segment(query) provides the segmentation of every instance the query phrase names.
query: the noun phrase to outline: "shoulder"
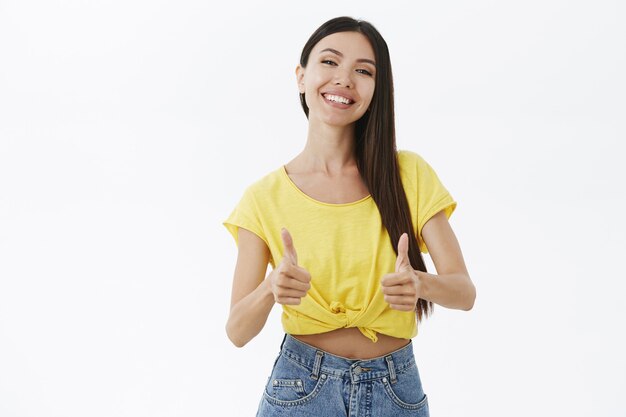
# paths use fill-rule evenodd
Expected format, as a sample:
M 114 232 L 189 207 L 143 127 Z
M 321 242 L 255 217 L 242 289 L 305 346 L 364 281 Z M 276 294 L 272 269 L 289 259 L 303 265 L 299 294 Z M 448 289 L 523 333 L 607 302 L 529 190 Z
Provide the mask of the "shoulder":
M 245 190 L 245 194 L 252 196 L 263 196 L 269 193 L 276 191 L 281 183 L 281 177 L 283 174 L 283 166 L 275 170 L 268 173 L 257 179 L 247 186 Z
M 402 166 L 406 166 L 408 165 L 413 166 L 426 163 L 424 159 L 419 153 L 409 150 L 398 150 L 397 153 L 399 164 Z
M 413 174 L 418 173 L 430 168 L 430 166 L 423 157 L 419 154 L 413 151 L 407 150 L 397 150 L 398 165 L 401 172 L 409 174 Z

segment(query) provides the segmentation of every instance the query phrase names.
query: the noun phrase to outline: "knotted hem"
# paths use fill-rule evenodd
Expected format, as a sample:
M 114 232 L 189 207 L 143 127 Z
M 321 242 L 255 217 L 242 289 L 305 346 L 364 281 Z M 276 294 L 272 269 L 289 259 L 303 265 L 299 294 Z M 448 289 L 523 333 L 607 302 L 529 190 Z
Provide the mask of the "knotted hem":
M 376 343 L 378 339 L 377 334 L 375 331 L 368 328 L 361 327 L 357 327 L 358 329 L 362 334 L 373 342 Z

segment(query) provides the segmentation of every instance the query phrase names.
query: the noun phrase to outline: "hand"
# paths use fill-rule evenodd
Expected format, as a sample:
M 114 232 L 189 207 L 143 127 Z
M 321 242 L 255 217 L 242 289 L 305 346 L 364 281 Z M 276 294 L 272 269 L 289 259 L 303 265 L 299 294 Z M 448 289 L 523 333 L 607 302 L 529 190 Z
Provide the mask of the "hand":
M 390 308 L 403 311 L 415 311 L 418 299 L 420 298 L 421 286 L 419 278 L 416 271 L 411 266 L 408 254 L 408 235 L 404 232 L 399 239 L 398 248 L 398 254 L 395 267 L 395 273 L 385 274 L 381 280 L 382 290 L 385 301 L 389 303 Z
M 304 297 L 311 286 L 310 284 L 311 276 L 309 272 L 303 268 L 297 265 L 297 254 L 293 244 L 293 240 L 287 229 L 283 228 L 281 234 L 284 250 L 283 258 L 277 268 L 268 277 L 271 290 L 277 303 L 287 305 L 300 305 L 302 296 Z

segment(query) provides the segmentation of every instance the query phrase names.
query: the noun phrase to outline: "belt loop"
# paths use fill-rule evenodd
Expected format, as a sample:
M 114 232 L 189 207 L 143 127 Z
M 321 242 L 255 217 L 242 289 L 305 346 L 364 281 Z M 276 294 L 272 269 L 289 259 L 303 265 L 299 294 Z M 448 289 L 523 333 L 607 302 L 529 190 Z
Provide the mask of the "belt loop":
M 311 376 L 314 380 L 318 379 L 321 366 L 321 362 L 323 355 L 323 351 L 317 350 L 313 367 L 313 370 Z
M 388 366 L 390 377 L 390 381 L 393 385 L 397 380 L 396 377 L 395 368 L 392 357 L 391 355 L 385 357 Z

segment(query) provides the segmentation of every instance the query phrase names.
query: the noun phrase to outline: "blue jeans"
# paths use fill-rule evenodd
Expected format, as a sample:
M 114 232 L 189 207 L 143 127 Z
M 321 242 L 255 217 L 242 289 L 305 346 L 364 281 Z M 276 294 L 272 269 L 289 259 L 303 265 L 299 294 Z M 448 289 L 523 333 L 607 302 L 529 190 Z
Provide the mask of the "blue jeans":
M 412 343 L 398 350 L 381 357 L 365 360 L 349 359 L 334 355 L 304 343 L 286 334 L 265 389 L 256 417 L 273 417 L 277 416 L 294 417 L 308 416 L 313 417 L 406 417 L 429 417 L 429 412 L 427 397 L 424 393 L 413 353 Z

